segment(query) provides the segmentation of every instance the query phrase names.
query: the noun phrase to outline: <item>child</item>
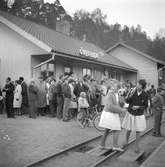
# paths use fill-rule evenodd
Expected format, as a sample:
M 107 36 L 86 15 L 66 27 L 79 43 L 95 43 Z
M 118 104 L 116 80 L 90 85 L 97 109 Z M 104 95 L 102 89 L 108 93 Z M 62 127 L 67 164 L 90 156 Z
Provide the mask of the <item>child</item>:
M 89 106 L 86 96 L 86 93 L 85 92 L 81 92 L 80 95 L 80 97 L 78 99 L 78 112 L 79 112 L 78 116 L 78 120 L 80 124 L 81 127 L 84 128 L 85 122 L 85 118 L 87 115 L 87 110 Z

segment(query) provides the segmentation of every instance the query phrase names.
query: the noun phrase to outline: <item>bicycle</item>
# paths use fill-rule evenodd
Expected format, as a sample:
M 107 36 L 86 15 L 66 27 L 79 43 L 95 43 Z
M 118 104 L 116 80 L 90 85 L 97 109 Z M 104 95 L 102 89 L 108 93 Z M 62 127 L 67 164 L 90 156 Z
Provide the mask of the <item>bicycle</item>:
M 84 128 L 88 126 L 88 128 L 91 123 L 95 128 L 96 129 L 99 131 L 103 131 L 105 129 L 98 126 L 100 121 L 101 113 L 102 112 L 98 112 L 97 107 L 98 106 L 93 106 L 95 107 L 87 108 L 86 111 L 85 118 L 83 118 L 85 120 L 82 120 L 83 115 L 84 114 L 83 111 L 80 111 L 77 115 L 77 123 L 81 126 L 79 127 Z

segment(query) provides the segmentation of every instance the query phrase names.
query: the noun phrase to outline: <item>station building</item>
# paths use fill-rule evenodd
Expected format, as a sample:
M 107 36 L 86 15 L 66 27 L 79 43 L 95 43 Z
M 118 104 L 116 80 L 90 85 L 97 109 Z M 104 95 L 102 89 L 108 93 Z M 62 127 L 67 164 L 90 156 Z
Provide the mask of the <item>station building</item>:
M 137 79 L 146 79 L 147 83 L 153 84 L 157 89 L 158 85 L 164 82 L 165 84 L 165 72 L 164 68 L 165 66 L 165 62 L 157 59 L 136 49 L 129 46 L 122 42 L 120 42 L 111 47 L 106 51 L 108 54 L 113 56 L 117 58 L 131 66 L 137 69 Z
M 103 76 L 119 79 L 117 80 L 124 81 L 129 80 L 135 82 L 137 81 L 137 69 L 130 64 L 130 65 L 126 62 L 107 53 L 95 45 L 91 43 L 86 42 L 75 39 L 46 27 L 24 19 L 11 15 L 8 13 L 0 11 L 0 85 L 4 84 L 6 77 L 10 76 L 14 80 L 18 79 L 19 76 L 23 76 L 28 82 L 32 78 L 36 78 L 42 74 L 49 76 L 53 74 L 56 79 L 63 73 L 72 71 L 77 77 L 83 77 L 86 73 L 90 75 L 97 80 L 101 80 Z

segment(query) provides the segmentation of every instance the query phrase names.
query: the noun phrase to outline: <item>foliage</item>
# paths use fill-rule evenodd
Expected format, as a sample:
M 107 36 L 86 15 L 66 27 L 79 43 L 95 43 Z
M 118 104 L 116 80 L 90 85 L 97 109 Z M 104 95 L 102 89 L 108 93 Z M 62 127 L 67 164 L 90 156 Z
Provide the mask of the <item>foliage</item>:
M 143 52 L 161 60 L 165 61 L 165 38 L 162 38 L 162 34 L 165 34 L 165 30 L 162 30 L 158 33 L 156 38 L 152 40 L 147 36 L 146 32 L 142 31 L 141 25 L 137 25 L 137 27 L 129 27 L 125 24 L 123 28 L 119 23 L 117 23 L 113 25 L 109 25 L 106 21 L 106 15 L 103 14 L 100 9 L 95 9 L 94 11 L 90 13 L 86 11 L 82 10 L 76 11 L 73 17 L 73 30 L 72 35 L 76 38 L 81 39 L 79 40 L 84 40 L 84 35 L 86 41 L 91 42 L 97 45 L 103 49 L 105 50 L 112 46 L 118 42 L 123 42 Z
M 54 29 L 56 28 L 56 21 L 64 18 L 65 17 L 70 19 L 72 18 L 68 16 L 58 0 L 51 4 L 49 3 L 44 3 L 44 1 L 42 0 L 1 0 L 0 3 L 0 9 L 6 11 L 13 14 L 14 15 L 28 19 L 33 21 L 47 26 Z M 9 6 L 8 2 L 11 1 L 14 3 L 10 5 Z
M 62 6 L 58 0 L 51 4 L 49 3 L 44 3 L 44 0 L 0 0 L 0 9 L 8 12 L 14 15 L 22 17 L 47 26 L 51 28 L 56 29 L 56 24 L 57 20 L 67 19 L 72 25 L 72 30 L 70 34 L 75 38 L 89 42 L 93 43 L 105 50 L 113 45 L 118 42 L 121 41 L 141 51 L 161 60 L 165 60 L 165 29 L 161 28 L 152 41 L 147 35 L 146 32 L 143 32 L 140 25 L 129 27 L 126 25 L 122 27 L 119 23 L 109 25 L 106 21 L 106 15 L 102 13 L 101 9 L 96 9 L 90 13 L 90 12 L 83 10 L 79 10 L 75 12 L 72 18 L 67 14 Z

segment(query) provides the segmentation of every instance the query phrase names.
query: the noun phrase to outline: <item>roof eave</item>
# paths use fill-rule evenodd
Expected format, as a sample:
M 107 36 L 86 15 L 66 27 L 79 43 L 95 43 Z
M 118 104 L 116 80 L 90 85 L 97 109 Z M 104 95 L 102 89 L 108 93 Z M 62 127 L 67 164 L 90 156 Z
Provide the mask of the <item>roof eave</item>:
M 139 70 L 135 69 L 132 69 L 120 66 L 119 66 L 112 64 L 103 62 L 96 59 L 96 60 L 88 58 L 89 57 L 80 57 L 66 53 L 60 52 L 54 50 L 54 52 L 60 55 L 61 56 L 75 59 L 80 60 L 87 61 L 93 63 L 99 64 L 102 65 L 106 65 L 107 66 L 116 68 L 125 70 L 133 72 L 137 72 Z

